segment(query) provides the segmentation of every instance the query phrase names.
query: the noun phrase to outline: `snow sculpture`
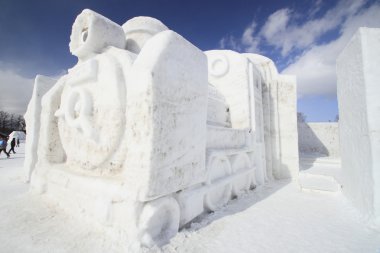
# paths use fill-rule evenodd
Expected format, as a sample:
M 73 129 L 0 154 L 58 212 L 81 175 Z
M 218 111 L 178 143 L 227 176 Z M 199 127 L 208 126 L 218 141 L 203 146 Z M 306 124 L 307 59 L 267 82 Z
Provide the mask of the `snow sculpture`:
M 376 28 L 367 28 L 363 27 L 358 30 L 339 56 L 337 60 L 337 90 L 339 110 L 339 120 L 340 150 L 342 165 L 342 176 L 343 192 L 364 215 L 379 222 L 380 218 L 380 114 L 380 102 L 379 98 L 380 88 L 379 84 L 380 80 L 380 70 L 379 66 L 380 52 L 380 29 Z
M 165 244 L 182 227 L 204 212 L 217 210 L 232 198 L 238 196 L 259 184 L 263 184 L 268 176 L 265 161 L 265 153 L 263 107 L 261 74 L 247 56 L 230 51 L 210 51 L 205 53 L 155 19 L 147 17 L 137 17 L 126 22 L 122 27 L 90 10 L 84 10 L 75 20 L 71 34 L 70 50 L 78 59 L 78 63 L 56 82 L 42 98 L 42 110 L 36 109 L 26 121 L 39 133 L 37 153 L 30 153 L 38 160 L 32 173 L 31 184 L 33 190 L 53 197 L 67 210 L 104 225 L 116 234 L 148 246 Z

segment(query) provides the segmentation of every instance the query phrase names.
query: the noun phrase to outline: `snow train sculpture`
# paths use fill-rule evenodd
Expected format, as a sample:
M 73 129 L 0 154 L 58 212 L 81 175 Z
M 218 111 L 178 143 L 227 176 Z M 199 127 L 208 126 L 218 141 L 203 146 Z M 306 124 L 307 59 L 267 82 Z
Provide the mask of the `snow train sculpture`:
M 34 92 L 26 116 L 28 133 L 35 133 L 27 138 L 27 155 L 25 163 L 33 190 L 44 193 L 58 201 L 62 207 L 89 219 L 105 225 L 113 231 L 146 246 L 161 245 L 175 235 L 179 229 L 205 211 L 214 211 L 224 205 L 232 198 L 264 182 L 268 171 L 265 151 L 272 140 L 269 127 L 264 127 L 262 87 L 264 83 L 260 72 L 249 58 L 254 58 L 261 64 L 263 59 L 254 55 L 247 56 L 231 51 L 209 51 L 205 53 L 155 19 L 147 17 L 133 18 L 121 26 L 90 10 L 84 10 L 76 19 L 72 29 L 70 50 L 78 59 L 78 63 L 57 81 L 39 76 L 36 80 Z

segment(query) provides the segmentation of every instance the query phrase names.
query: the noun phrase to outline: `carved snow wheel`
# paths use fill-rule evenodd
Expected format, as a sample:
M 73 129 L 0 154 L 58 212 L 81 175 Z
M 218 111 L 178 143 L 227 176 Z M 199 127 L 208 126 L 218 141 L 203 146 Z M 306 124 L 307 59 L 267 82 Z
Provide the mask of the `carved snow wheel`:
M 143 208 L 140 216 L 138 225 L 139 233 L 141 244 L 147 247 L 151 247 L 155 245 L 161 246 L 169 242 L 169 240 L 177 234 L 179 227 L 180 214 L 180 210 L 179 206 L 177 202 L 174 198 L 170 197 L 164 197 L 146 203 Z
M 230 200 L 231 196 L 231 182 L 223 182 L 223 180 L 231 174 L 231 168 L 229 160 L 226 156 L 217 156 L 210 159 L 208 166 L 208 178 L 206 183 L 209 185 L 210 189 L 206 194 L 204 200 L 204 205 L 207 211 L 214 211 L 220 208 L 226 204 Z
M 232 185 L 232 194 L 237 197 L 239 196 L 250 189 L 251 183 L 252 180 L 250 175 L 246 174 L 242 174 L 235 179 Z M 231 163 L 233 174 L 242 172 L 250 169 L 251 163 L 249 157 L 244 153 L 237 155 L 233 157 Z

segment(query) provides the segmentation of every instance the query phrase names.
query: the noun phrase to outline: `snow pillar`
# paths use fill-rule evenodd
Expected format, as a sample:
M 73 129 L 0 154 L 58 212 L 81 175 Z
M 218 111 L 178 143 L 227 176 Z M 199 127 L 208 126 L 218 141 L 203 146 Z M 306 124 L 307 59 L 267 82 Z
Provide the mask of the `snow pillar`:
M 343 191 L 363 213 L 369 217 L 380 218 L 380 101 L 379 97 L 380 93 L 380 29 L 364 28 L 360 28 L 339 56 L 337 60 L 337 88 L 339 111 L 340 142 L 343 174 Z
M 26 121 L 26 131 L 27 129 L 25 152 L 25 158 L 24 165 L 26 177 L 25 179 L 28 183 L 30 181 L 31 173 L 32 173 L 37 162 L 37 154 L 38 144 L 40 133 L 41 103 L 42 96 L 57 82 L 57 80 L 41 75 L 37 75 L 35 79 L 34 87 L 32 97 L 28 105 L 27 111 L 24 117 Z
M 298 141 L 297 116 L 297 97 L 296 80 L 295 76 L 287 75 L 278 75 L 277 81 L 271 83 L 271 95 L 275 100 L 271 115 L 273 118 L 271 129 L 276 148 L 277 147 L 279 159 L 274 158 L 276 165 L 273 169 L 273 174 L 276 179 L 293 178 L 297 178 L 299 170 Z

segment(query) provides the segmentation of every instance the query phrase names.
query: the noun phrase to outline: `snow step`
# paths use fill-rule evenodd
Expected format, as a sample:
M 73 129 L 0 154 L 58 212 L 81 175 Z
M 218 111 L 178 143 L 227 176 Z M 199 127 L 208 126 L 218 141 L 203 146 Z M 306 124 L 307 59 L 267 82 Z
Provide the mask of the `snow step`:
M 315 165 L 313 166 L 320 165 L 324 165 L 324 164 L 332 166 L 341 166 L 341 162 L 339 158 L 329 157 L 318 157 L 306 156 L 302 156 L 304 157 L 300 157 L 300 164 L 303 165 Z
M 300 171 L 299 176 L 299 183 L 301 188 L 303 189 L 318 190 L 323 191 L 336 192 L 340 191 L 342 187 L 339 181 L 338 183 L 341 172 L 340 166 L 336 166 L 335 164 L 322 164 L 324 165 L 319 164 L 318 166 L 314 166 L 306 170 Z
M 301 189 L 317 190 L 321 191 L 334 192 L 339 192 L 341 189 L 341 185 L 336 181 L 334 177 L 330 176 L 314 174 L 310 173 L 301 172 L 299 176 L 299 182 Z

